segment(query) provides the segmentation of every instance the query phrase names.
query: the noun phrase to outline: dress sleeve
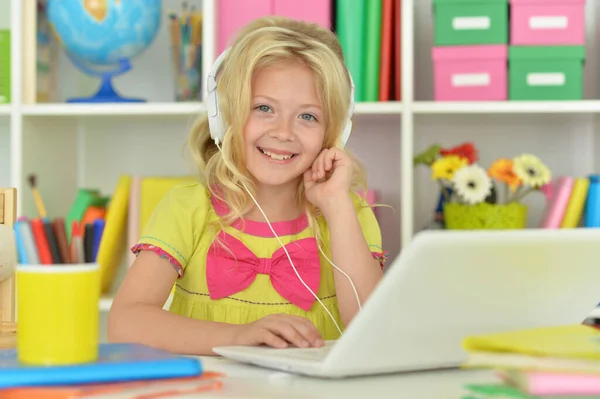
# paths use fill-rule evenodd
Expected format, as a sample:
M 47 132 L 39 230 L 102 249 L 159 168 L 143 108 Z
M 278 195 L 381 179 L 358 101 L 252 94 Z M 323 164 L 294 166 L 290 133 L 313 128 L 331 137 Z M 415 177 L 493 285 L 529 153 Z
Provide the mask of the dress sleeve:
M 168 192 L 157 205 L 143 229 L 142 234 L 137 244 L 132 247 L 131 251 L 136 255 L 143 250 L 151 251 L 168 260 L 181 278 L 189 260 L 196 248 L 205 225 L 209 202 L 207 189 L 198 184 L 184 185 L 175 187 Z
M 357 216 L 363 232 L 363 234 L 374 258 L 379 261 L 381 267 L 383 268 L 389 254 L 382 248 L 382 239 L 380 227 L 372 208 L 369 205 L 362 197 L 356 195 L 355 204 L 357 211 Z

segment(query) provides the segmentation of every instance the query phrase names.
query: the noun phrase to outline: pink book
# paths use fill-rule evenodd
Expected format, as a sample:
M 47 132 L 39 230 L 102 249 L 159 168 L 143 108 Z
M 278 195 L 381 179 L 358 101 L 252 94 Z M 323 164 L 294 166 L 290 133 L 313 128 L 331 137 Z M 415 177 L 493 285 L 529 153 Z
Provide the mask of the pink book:
M 254 19 L 272 14 L 272 0 L 218 0 L 216 6 L 217 22 L 216 26 L 217 30 L 217 49 L 219 54 L 233 42 L 238 31 Z
M 555 229 L 561 227 L 562 221 L 570 199 L 571 193 L 574 183 L 574 178 L 565 176 L 556 181 L 553 181 L 544 187 L 543 190 L 545 192 L 547 200 L 547 206 L 545 216 L 541 227 L 546 228 Z
M 526 372 L 518 371 L 500 372 L 501 378 L 508 384 L 514 386 L 527 394 L 533 396 L 555 396 L 559 397 L 568 396 L 585 396 L 600 395 L 600 375 L 594 374 L 560 373 L 553 372 L 533 371 Z
M 331 29 L 331 21 L 332 17 L 331 12 L 331 4 L 330 0 L 273 0 L 273 14 L 290 18 L 318 24 L 325 28 Z

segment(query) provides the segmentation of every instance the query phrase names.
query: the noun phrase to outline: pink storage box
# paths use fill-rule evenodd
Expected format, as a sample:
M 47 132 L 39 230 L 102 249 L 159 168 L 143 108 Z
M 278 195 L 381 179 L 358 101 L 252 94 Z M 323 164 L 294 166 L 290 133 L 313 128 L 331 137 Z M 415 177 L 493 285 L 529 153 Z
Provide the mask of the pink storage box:
M 507 45 L 484 45 L 480 46 L 434 47 L 432 53 L 434 64 L 434 97 L 436 101 L 501 101 L 507 99 Z
M 585 45 L 585 0 L 511 0 L 510 42 L 514 45 Z

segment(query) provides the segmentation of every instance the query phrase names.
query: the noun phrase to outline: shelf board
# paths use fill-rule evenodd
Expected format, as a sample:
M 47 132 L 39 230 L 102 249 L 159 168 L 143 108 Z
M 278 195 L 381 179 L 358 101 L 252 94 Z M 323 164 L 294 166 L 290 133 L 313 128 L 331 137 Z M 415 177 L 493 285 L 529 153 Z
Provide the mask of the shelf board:
M 38 117 L 47 116 L 156 116 L 191 116 L 197 114 L 205 109 L 204 105 L 199 102 L 191 102 L 187 103 L 104 103 L 100 104 L 80 103 L 66 103 L 23 105 L 22 109 L 23 116 L 34 116 Z
M 428 102 L 418 101 L 413 103 L 412 107 L 414 114 L 501 114 L 544 113 L 589 114 L 600 113 L 600 100 L 580 100 L 578 101 L 509 101 L 487 102 Z
M 401 102 L 393 101 L 386 102 L 360 102 L 355 104 L 355 114 L 396 114 L 400 115 L 403 110 L 403 105 Z
M 7 104 L 0 104 L 0 116 L 7 115 L 7 116 L 11 114 L 11 106 Z
M 24 116 L 38 117 L 53 116 L 60 116 L 64 117 L 77 116 L 87 117 L 94 116 L 152 116 L 156 117 L 167 116 L 181 116 L 186 117 L 195 115 L 205 110 L 204 104 L 199 102 L 192 102 L 188 103 L 138 103 L 130 104 L 108 103 L 96 104 L 66 103 L 46 104 L 24 105 L 21 110 Z M 399 102 L 365 102 L 356 104 L 355 114 L 401 114 L 403 105 Z

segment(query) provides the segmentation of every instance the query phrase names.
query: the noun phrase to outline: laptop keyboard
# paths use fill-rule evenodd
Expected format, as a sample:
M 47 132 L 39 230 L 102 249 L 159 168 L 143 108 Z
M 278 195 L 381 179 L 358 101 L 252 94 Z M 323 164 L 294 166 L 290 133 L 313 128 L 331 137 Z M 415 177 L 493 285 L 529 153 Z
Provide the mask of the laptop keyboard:
M 270 352 L 271 354 L 283 357 L 297 358 L 301 359 L 312 360 L 318 361 L 324 359 L 332 348 L 335 341 L 327 341 L 323 347 L 319 348 L 298 348 L 278 349 Z

